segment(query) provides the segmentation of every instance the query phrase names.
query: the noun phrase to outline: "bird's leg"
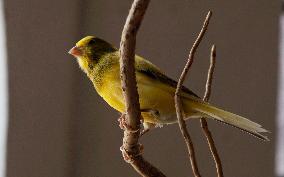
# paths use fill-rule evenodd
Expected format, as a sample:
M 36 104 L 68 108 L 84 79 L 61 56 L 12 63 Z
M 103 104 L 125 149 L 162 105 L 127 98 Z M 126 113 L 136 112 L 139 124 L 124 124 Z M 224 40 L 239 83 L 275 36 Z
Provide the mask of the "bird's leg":
M 147 122 L 146 123 L 141 115 L 141 122 L 143 125 L 143 129 L 140 134 L 141 137 L 143 135 L 150 131 L 150 129 L 155 128 L 156 126 L 156 124 L 151 123 Z M 120 128 L 123 130 L 127 129 L 127 130 L 131 131 L 135 131 L 136 130 L 131 130 L 131 127 L 128 127 L 125 121 L 126 115 L 126 113 L 122 113 L 118 120 Z M 141 113 L 148 113 L 154 116 L 155 117 L 159 116 L 160 115 L 158 110 L 152 109 L 141 109 Z
M 149 132 L 150 130 L 151 129 L 156 127 L 156 124 L 145 122 L 143 122 L 143 129 L 140 133 L 140 136 L 142 136 Z
M 142 117 L 141 121 L 143 124 L 143 129 L 140 133 L 140 136 L 142 136 L 149 132 L 151 128 L 155 128 L 156 126 L 157 125 L 152 123 L 146 122 L 142 119 L 144 118 Z M 153 115 L 155 117 L 159 116 L 160 114 L 158 110 L 152 109 L 141 109 L 141 112 L 144 113 L 149 113 Z

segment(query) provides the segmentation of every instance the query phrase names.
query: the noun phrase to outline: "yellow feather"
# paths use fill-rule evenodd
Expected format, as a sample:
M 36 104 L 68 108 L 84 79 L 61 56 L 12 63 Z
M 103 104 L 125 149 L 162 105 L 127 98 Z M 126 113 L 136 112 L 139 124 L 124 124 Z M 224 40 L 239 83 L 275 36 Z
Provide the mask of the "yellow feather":
M 91 36 L 88 36 L 79 41 L 76 46 L 80 48 L 82 55 L 77 57 L 79 65 L 88 76 L 93 83 L 99 95 L 112 107 L 120 112 L 125 112 L 124 98 L 122 93 L 120 76 L 119 53 L 116 48 L 102 40 Z M 142 57 L 136 56 L 135 59 L 135 64 L 137 84 L 138 89 L 140 106 L 141 110 L 153 110 L 146 112 L 141 111 L 145 122 L 161 125 L 164 124 L 177 123 L 176 112 L 174 104 L 174 97 L 176 86 L 176 82 L 168 77 L 160 71 L 160 69 Z M 202 116 L 215 119 L 237 127 L 254 135 L 262 139 L 268 140 L 267 137 L 259 133 L 268 132 L 258 124 L 245 118 L 215 107 L 203 101 L 192 92 L 189 89 L 183 88 L 182 99 L 186 118 L 198 118 Z

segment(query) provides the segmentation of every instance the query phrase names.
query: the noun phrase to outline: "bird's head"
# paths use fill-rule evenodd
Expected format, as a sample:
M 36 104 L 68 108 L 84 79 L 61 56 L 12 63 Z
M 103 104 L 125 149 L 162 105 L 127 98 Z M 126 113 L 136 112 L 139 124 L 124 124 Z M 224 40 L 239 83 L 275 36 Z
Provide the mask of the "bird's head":
M 79 41 L 78 41 L 74 47 L 70 49 L 68 53 L 74 56 L 77 60 L 82 70 L 87 73 L 90 72 L 103 57 L 104 55 L 117 51 L 117 49 L 110 44 L 103 40 L 99 38 L 92 36 L 89 36 L 85 37 Z

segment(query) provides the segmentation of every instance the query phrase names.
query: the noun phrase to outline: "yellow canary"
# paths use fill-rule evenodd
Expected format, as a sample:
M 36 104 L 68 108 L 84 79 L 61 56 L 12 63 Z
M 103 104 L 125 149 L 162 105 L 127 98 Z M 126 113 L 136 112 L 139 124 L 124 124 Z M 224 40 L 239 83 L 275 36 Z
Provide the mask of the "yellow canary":
M 118 49 L 107 42 L 99 38 L 91 36 L 87 36 L 75 44 L 77 45 L 68 52 L 76 57 L 80 67 L 87 75 L 92 82 L 97 92 L 110 106 L 122 113 L 125 113 L 125 106 L 122 92 L 120 76 L 119 53 Z M 144 120 L 144 128 L 147 128 L 151 125 L 161 125 L 175 123 L 177 122 L 175 106 L 174 105 L 174 96 L 177 82 L 168 77 L 156 66 L 147 60 L 137 55 L 135 57 L 135 68 L 141 113 Z M 182 102 L 186 118 L 198 118 L 202 117 L 211 118 L 228 124 L 243 130 L 264 140 L 268 140 L 268 138 L 260 133 L 267 132 L 262 126 L 241 116 L 225 111 L 219 108 L 215 107 L 208 103 L 203 101 L 194 93 L 185 87 L 182 87 Z

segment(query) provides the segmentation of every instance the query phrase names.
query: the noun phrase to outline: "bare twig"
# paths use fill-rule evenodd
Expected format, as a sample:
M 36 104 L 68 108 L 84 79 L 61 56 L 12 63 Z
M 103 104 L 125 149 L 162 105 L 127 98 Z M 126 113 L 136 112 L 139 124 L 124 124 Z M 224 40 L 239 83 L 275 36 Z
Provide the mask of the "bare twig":
M 207 122 L 205 118 L 201 118 L 200 120 L 201 126 L 203 130 L 205 136 L 207 140 L 210 150 L 215 162 L 217 172 L 217 176 L 219 177 L 223 177 L 223 175 L 222 164 L 216 147 L 211 133 L 208 127 L 208 126 Z M 216 48 L 214 44 L 211 49 L 210 63 L 210 67 L 209 67 L 206 85 L 206 90 L 204 95 L 203 100 L 204 101 L 208 102 L 211 94 L 211 87 L 213 79 L 213 75 L 215 67 L 216 57 Z
M 208 71 L 207 79 L 206 84 L 206 88 L 205 93 L 203 98 L 203 102 L 204 101 L 208 102 L 210 98 L 211 94 L 211 89 L 213 78 L 214 71 L 215 67 L 216 59 L 216 47 L 214 44 L 211 49 L 210 58 L 210 65 Z
M 183 111 L 180 96 L 181 87 L 192 64 L 194 59 L 194 55 L 206 31 L 209 23 L 210 17 L 212 16 L 212 12 L 210 10 L 207 15 L 202 28 L 190 51 L 189 55 L 188 60 L 179 79 L 176 90 L 175 97 L 175 102 L 176 112 L 180 129 L 182 134 L 184 138 L 188 149 L 189 155 L 190 160 L 194 176 L 196 177 L 200 177 L 201 176 L 199 172 L 195 156 L 194 148 L 189 133 L 188 133 L 184 119 Z
M 124 131 L 123 144 L 121 148 L 123 155 L 124 159 L 133 166 L 138 173 L 143 176 L 148 177 L 154 176 L 161 177 L 166 177 L 160 170 L 153 166 L 142 157 L 141 153 L 142 145 L 139 144 L 140 128 L 141 125 L 140 120 L 141 115 L 140 111 L 139 98 L 137 90 L 137 85 L 136 81 L 134 64 L 136 37 L 137 32 L 140 26 L 150 0 L 134 0 L 128 16 L 122 33 L 120 47 L 120 66 L 122 87 L 126 108 L 126 114 L 124 127 Z

